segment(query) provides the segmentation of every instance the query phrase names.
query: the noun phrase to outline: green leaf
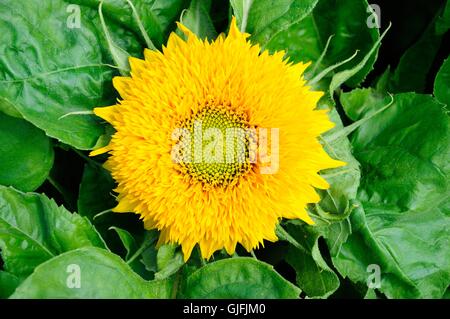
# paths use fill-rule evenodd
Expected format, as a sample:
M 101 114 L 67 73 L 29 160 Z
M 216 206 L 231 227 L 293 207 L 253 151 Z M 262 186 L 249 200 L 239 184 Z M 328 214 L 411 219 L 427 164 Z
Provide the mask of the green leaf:
M 190 5 L 189 9 L 185 10 L 181 15 L 180 22 L 189 29 L 200 38 L 203 39 L 214 40 L 217 36 L 217 32 L 214 26 L 209 13 L 209 9 L 211 6 L 211 0 L 193 0 Z
M 347 69 L 335 74 L 332 78 L 329 87 L 329 91 L 330 95 L 333 95 L 333 92 L 363 69 L 366 65 L 374 56 L 376 57 L 380 45 L 382 40 L 389 30 L 391 26 L 390 24 L 381 36 L 374 44 L 367 54 L 363 58 L 360 62 L 353 67 Z
M 23 193 L 8 187 L 0 186 L 0 244 L 5 270 L 19 277 L 24 277 L 30 274 L 36 266 L 47 260 L 64 252 L 86 246 L 105 247 L 104 243 L 94 228 L 87 219 L 83 218 L 76 214 L 72 214 L 63 207 L 59 207 L 56 203 L 45 196 L 33 193 Z
M 151 41 L 158 49 L 164 44 L 168 36 L 169 32 L 175 28 L 175 22 L 179 17 L 183 9 L 189 5 L 189 0 L 130 0 L 133 5 L 145 31 L 151 39 Z M 122 27 L 131 30 L 136 34 L 140 34 L 143 41 L 147 42 L 137 21 L 127 0 L 104 0 L 103 9 L 104 15 Z M 92 8 L 97 9 L 101 0 L 73 0 L 69 2 L 88 6 Z
M 328 265 L 319 249 L 319 238 L 324 237 L 332 256 L 337 255 L 351 231 L 347 218 L 353 208 L 352 201 L 356 196 L 361 174 L 358 161 L 353 157 L 350 142 L 345 134 L 340 134 L 344 127 L 338 113 L 329 100 L 323 98 L 319 103 L 319 109 L 331 109 L 329 117 L 337 125 L 323 136 L 322 142 L 327 153 L 332 157 L 345 161 L 347 165 L 339 168 L 322 171 L 321 175 L 330 183 L 330 189 L 320 191 L 321 201 L 316 205 L 310 208 L 310 213 L 316 222 L 316 225 L 312 227 L 304 225 L 302 222 L 292 221 L 288 223 L 288 231 L 292 236 L 294 241 L 304 248 L 300 249 L 294 245 L 289 247 L 286 260 L 296 271 L 296 278 L 298 286 L 305 292 L 308 297 L 321 298 L 327 298 L 339 288 L 340 284 L 338 276 Z M 328 137 L 340 135 L 332 140 Z
M 325 150 L 331 157 L 344 161 L 347 165 L 333 169 L 323 170 L 320 174 L 331 186 L 326 190 L 318 190 L 321 198 L 320 202 L 309 209 L 310 213 L 316 221 L 316 227 L 313 227 L 315 235 L 324 237 L 332 256 L 338 254 L 341 246 L 346 240 L 351 231 L 348 221 L 348 217 L 354 208 L 353 201 L 356 197 L 360 181 L 361 175 L 359 162 L 355 159 L 352 153 L 352 147 L 345 131 L 346 130 L 336 109 L 333 105 L 333 102 L 324 97 L 319 103 L 318 109 L 330 109 L 329 117 L 336 126 L 321 137 L 321 141 Z
M 290 26 L 302 20 L 305 16 L 309 14 L 318 2 L 317 0 L 230 0 L 238 24 L 241 30 L 251 34 L 251 39 L 264 47 L 273 38 L 280 32 L 286 29 Z
M 157 268 L 160 270 L 168 266 L 175 255 L 176 253 L 177 245 L 173 244 L 166 244 L 161 246 L 158 250 L 157 255 Z
M 53 165 L 54 153 L 51 141 L 42 131 L 22 119 L 11 117 L 0 112 L 0 185 L 12 186 L 23 191 L 31 191 L 36 189 L 46 180 Z
M 311 72 L 315 75 L 329 67 L 349 58 L 358 50 L 358 56 L 335 70 L 337 72 L 353 68 L 360 63 L 369 52 L 379 38 L 379 29 L 367 27 L 368 13 L 368 3 L 364 0 L 320 0 L 312 12 L 288 29 L 279 33 L 266 45 L 269 50 L 286 50 L 290 59 L 296 62 L 302 61 L 307 62 L 311 61 L 315 62 Z M 356 74 L 346 81 L 347 85 L 353 87 L 361 83 L 372 69 L 376 59 L 378 47 L 376 51 Z M 329 83 L 329 77 L 323 81 Z M 326 85 L 322 88 L 326 90 Z
M 356 121 L 361 119 L 370 117 L 374 114 L 380 109 L 381 109 L 390 102 L 390 97 L 384 92 L 375 91 L 374 89 L 356 89 L 347 93 L 341 93 L 340 100 L 343 106 L 345 113 L 351 120 Z M 370 107 L 366 106 L 370 105 Z
M 448 234 L 450 227 L 449 204 L 448 198 L 450 165 L 448 161 L 450 150 L 450 120 L 443 110 L 442 105 L 430 96 L 410 93 L 396 95 L 392 106 L 368 120 L 352 135 L 352 142 L 355 156 L 361 164 L 363 173 L 358 198 L 361 204 L 351 216 L 352 234 L 342 247 L 339 255 L 333 258 L 333 262 L 342 275 L 356 282 L 365 282 L 368 276 L 367 267 L 371 264 L 378 264 L 381 269 L 381 286 L 379 290 L 391 298 L 441 298 L 450 283 L 450 243 Z M 362 116 L 373 113 L 381 104 L 382 98 L 373 96 L 375 92 L 366 90 L 343 94 L 342 104 L 347 113 Z
M 8 298 L 15 290 L 20 283 L 20 279 L 15 276 L 7 272 L 3 271 L 0 270 L 0 299 Z
M 443 41 L 445 32 L 450 28 L 449 16 L 450 6 L 448 3 L 447 8 L 445 13 L 447 17 L 443 19 L 443 10 L 439 10 L 436 16 L 430 23 L 417 42 L 408 49 L 401 58 L 399 63 L 394 73 L 390 87 L 390 92 L 400 93 L 414 91 L 423 94 L 426 90 L 429 73 L 433 65 L 433 62 L 440 48 Z M 448 21 L 446 25 L 441 22 Z
M 438 19 L 436 22 L 436 32 L 439 34 L 443 34 L 448 30 L 450 29 L 450 1 L 448 0 L 447 0 L 445 8 L 443 13 Z
M 130 54 L 123 49 L 114 42 L 106 24 L 104 18 L 102 9 L 103 5 L 103 2 L 100 2 L 98 8 L 98 12 L 102 28 L 107 41 L 109 50 L 111 54 L 112 58 L 120 71 L 121 75 L 126 76 L 130 74 L 130 67 L 129 60 Z
M 34 273 L 19 286 L 11 297 L 12 299 L 27 298 L 39 299 L 44 298 L 79 298 L 87 299 L 106 298 L 125 298 L 129 299 L 142 298 L 169 298 L 172 285 L 170 280 L 152 281 L 145 281 L 132 271 L 130 267 L 119 257 L 105 250 L 92 247 L 87 247 L 71 251 L 56 257 L 37 267 Z
M 142 252 L 140 250 L 143 246 L 147 246 L 155 241 L 157 236 L 152 232 L 145 232 L 142 223 L 137 214 L 121 214 L 112 212 L 111 209 L 117 205 L 113 191 L 115 183 L 110 173 L 99 164 L 91 160 L 85 165 L 79 192 L 78 205 L 78 210 L 80 215 L 85 216 L 90 220 L 106 242 L 111 251 L 124 257 L 136 273 L 147 279 L 151 275 L 139 258 Z M 112 232 L 112 228 L 116 233 Z
M 323 145 L 325 150 L 331 157 L 345 162 L 346 165 L 338 168 L 325 170 L 321 171 L 321 176 L 325 178 L 330 185 L 329 189 L 320 192 L 322 200 L 319 204 L 326 212 L 338 215 L 344 215 L 349 206 L 349 201 L 356 198 L 357 191 L 361 175 L 358 161 L 354 158 L 349 140 L 345 135 L 332 141 L 328 141 L 327 137 L 342 131 L 344 127 L 339 115 L 335 108 L 328 107 L 331 110 L 329 114 L 330 119 L 335 123 L 335 127 L 326 133 L 321 139 Z M 330 100 L 326 104 L 331 105 Z
M 331 257 L 337 256 L 340 252 L 343 244 L 345 243 L 352 232 L 352 227 L 348 216 L 345 219 L 340 221 L 334 222 L 330 224 L 324 223 L 322 227 L 317 227 L 316 231 L 320 233 L 325 239 Z M 347 215 L 350 215 L 356 207 L 353 200 L 350 203 L 349 211 Z
M 317 228 L 290 224 L 286 230 L 294 237 L 296 241 L 301 243 L 309 253 L 307 253 L 291 245 L 286 256 L 286 261 L 296 270 L 296 281 L 298 286 L 305 292 L 308 297 L 323 298 L 329 297 L 333 292 L 337 290 L 340 284 L 338 276 L 335 273 L 328 265 L 324 259 L 319 249 L 318 241 L 321 236 Z
M 177 251 L 177 245 L 173 244 L 167 244 L 161 246 L 158 250 L 156 259 L 157 263 L 157 267 L 158 271 L 155 274 L 155 279 L 163 279 L 168 277 L 176 273 L 184 264 L 183 254 L 179 251 Z
M 240 257 L 221 260 L 208 264 L 188 276 L 185 281 L 182 291 L 182 297 L 189 298 L 235 298 L 239 299 L 258 298 L 276 299 L 277 298 L 299 298 L 300 290 L 275 272 L 271 266 L 265 263 L 256 260 L 252 258 Z
M 384 72 L 374 81 L 375 83 L 371 86 L 374 87 L 377 92 L 384 93 L 388 92 L 388 88 L 391 78 L 392 74 L 390 66 L 388 66 Z
M 99 213 L 110 209 L 117 205 L 115 198 L 112 194 L 115 183 L 110 173 L 98 164 L 94 162 L 85 165 L 79 191 L 79 196 L 77 204 L 79 215 L 88 217 L 92 221 L 95 215 Z
M 111 84 L 112 77 L 117 74 L 117 69 L 114 65 L 98 16 L 97 8 L 93 9 L 84 6 L 78 7 L 62 0 L 25 2 L 21 1 L 5 0 L 0 3 L 0 29 L 4 40 L 0 42 L 0 96 L 8 101 L 25 119 L 46 132 L 47 135 L 79 149 L 92 149 L 105 131 L 99 119 L 91 114 L 76 114 L 69 116 L 63 116 L 69 113 L 90 111 L 93 107 L 114 104 L 116 95 Z M 141 56 L 142 47 L 131 32 L 121 28 L 107 20 L 108 28 L 116 44 L 134 56 Z M 36 27 L 38 20 L 40 28 Z
M 120 228 L 118 227 L 112 226 L 108 229 L 115 231 L 119 237 L 122 243 L 126 250 L 126 260 L 128 260 L 131 255 L 137 250 L 137 244 L 133 236 L 126 230 Z
M 450 107 L 450 56 L 443 63 L 436 77 L 434 85 L 434 94 L 437 99 L 441 102 L 445 104 Z
M 155 247 L 154 246 L 150 246 L 150 247 L 143 251 L 141 255 L 142 257 L 140 261 L 144 266 L 147 271 L 152 273 L 156 273 L 158 269 L 157 268 L 157 251 Z
M 140 233 L 142 228 L 142 224 L 140 231 L 133 230 L 132 234 L 133 241 L 140 242 L 139 248 L 136 244 L 136 249 L 132 249 L 133 253 L 127 254 L 126 260 L 128 265 L 138 274 L 145 279 L 164 279 L 169 276 L 156 277 L 155 274 L 157 270 L 156 267 L 156 251 L 155 247 L 159 233 L 155 230 L 146 231 L 141 235 Z M 147 263 L 153 252 L 154 252 L 154 269 L 152 265 Z
M 449 255 L 448 248 L 449 244 L 448 235 L 449 221 L 443 210 L 437 209 L 431 209 L 427 211 L 409 211 L 405 212 L 395 208 L 390 209 L 379 205 L 364 204 L 351 215 L 351 220 L 353 227 L 353 233 L 343 246 L 339 255 L 332 261 L 343 277 L 348 277 L 355 282 L 366 283 L 370 274 L 368 266 L 374 264 L 379 266 L 381 270 L 381 277 L 380 290 L 390 298 L 441 298 L 450 282 L 448 261 Z
M 16 109 L 13 103 L 9 101 L 5 98 L 0 96 L 0 113 L 3 113 L 12 117 L 19 118 L 19 119 L 23 118 L 19 111 Z

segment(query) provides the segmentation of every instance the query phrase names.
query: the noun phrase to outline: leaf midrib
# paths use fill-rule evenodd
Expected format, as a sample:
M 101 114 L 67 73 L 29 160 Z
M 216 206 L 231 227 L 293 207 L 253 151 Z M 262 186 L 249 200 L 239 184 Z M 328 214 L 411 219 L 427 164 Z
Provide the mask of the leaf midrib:
M 11 80 L 0 80 L 0 83 L 17 83 L 24 82 L 38 78 L 51 75 L 65 72 L 75 70 L 86 68 L 105 67 L 107 67 L 117 69 L 117 66 L 112 65 L 108 64 L 88 64 L 86 65 L 79 65 L 68 67 L 58 69 L 50 71 L 45 72 L 41 72 L 30 75 L 29 77 Z

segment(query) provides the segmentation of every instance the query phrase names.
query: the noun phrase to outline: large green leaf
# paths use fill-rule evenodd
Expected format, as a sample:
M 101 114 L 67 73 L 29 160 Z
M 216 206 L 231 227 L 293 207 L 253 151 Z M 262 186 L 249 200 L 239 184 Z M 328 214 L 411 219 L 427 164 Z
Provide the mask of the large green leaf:
M 20 277 L 24 277 L 30 274 L 36 266 L 49 259 L 64 252 L 86 246 L 92 246 L 105 247 L 103 241 L 88 220 L 77 215 L 69 212 L 63 207 L 59 207 L 56 203 L 45 196 L 33 193 L 23 193 L 8 187 L 0 186 L 0 246 L 5 268 L 10 273 Z
M 182 291 L 182 297 L 189 298 L 266 298 L 270 299 L 283 298 L 297 298 L 301 291 L 276 273 L 270 265 L 264 263 L 251 258 L 240 257 L 226 259 L 211 263 L 190 274 L 186 279 Z
M 369 194 L 377 194 L 376 198 L 382 197 L 394 199 L 391 203 L 405 208 L 420 209 L 426 209 L 430 207 L 428 201 L 438 204 L 443 200 L 447 185 L 447 179 L 450 167 L 448 160 L 450 144 L 449 119 L 445 115 L 442 105 L 430 96 L 410 93 L 396 95 L 393 103 L 388 109 L 372 118 L 361 126 L 352 137 L 352 143 L 355 155 L 363 167 L 365 182 L 360 184 Z M 377 106 L 369 97 L 367 104 L 362 101 L 354 101 L 359 107 L 363 105 L 367 111 Z M 345 110 L 351 108 L 342 100 Z M 373 183 L 373 178 L 377 178 L 377 183 Z M 367 90 L 367 94 L 371 94 L 371 90 Z M 397 189 L 393 193 L 391 189 Z
M 42 184 L 48 176 L 49 172 L 52 167 L 54 158 L 54 153 L 50 139 L 40 130 L 22 119 L 11 117 L 0 112 L 0 185 L 12 186 L 23 191 L 30 191 L 34 190 Z
M 434 85 L 434 94 L 437 99 L 441 102 L 445 104 L 450 108 L 450 56 L 443 63 L 436 77 Z
M 342 247 L 339 255 L 332 261 L 341 274 L 355 282 L 367 283 L 370 273 L 369 265 L 379 265 L 381 273 L 379 290 L 386 294 L 390 298 L 441 298 L 450 283 L 448 260 L 450 256 L 448 249 L 449 245 L 448 233 L 450 224 L 448 214 L 444 209 L 431 209 L 427 211 L 401 211 L 401 209 L 363 203 L 351 216 L 352 234 Z
M 356 157 L 362 165 L 363 173 L 358 198 L 362 204 L 351 217 L 353 232 L 333 262 L 343 276 L 347 276 L 354 281 L 364 282 L 368 277 L 367 267 L 371 264 L 378 264 L 381 269 L 381 291 L 391 298 L 441 298 L 450 283 L 450 239 L 449 235 L 450 223 L 448 193 L 450 166 L 448 160 L 450 152 L 450 121 L 439 103 L 430 96 L 411 93 L 396 95 L 392 105 L 363 124 L 352 136 L 352 143 Z M 377 93 L 367 89 L 343 94 L 341 101 L 347 114 L 354 120 L 371 113 L 381 106 L 382 97 L 373 97 Z
M 97 10 L 86 7 L 79 8 L 79 16 L 76 10 L 63 0 L 42 1 L 35 0 L 25 1 L 3 0 L 0 4 L 0 30 L 2 37 L 0 44 L 0 96 L 9 102 L 9 109 L 14 108 L 27 120 L 43 130 L 50 136 L 81 149 L 93 149 L 104 130 L 97 117 L 88 114 L 65 116 L 69 113 L 87 113 L 94 107 L 115 103 L 115 95 L 111 82 L 112 77 L 117 71 L 113 63 L 98 16 Z M 132 55 L 137 56 L 142 54 L 142 48 L 131 32 L 120 28 L 107 20 L 109 31 L 112 35 L 116 44 Z M 76 22 L 78 17 L 80 22 L 79 29 Z
M 371 28 L 367 27 L 368 13 L 368 4 L 366 0 L 321 0 L 310 14 L 303 19 L 286 30 L 281 32 L 268 43 L 267 47 L 272 50 L 286 50 L 290 58 L 296 62 L 301 61 L 306 62 L 311 61 L 316 62 L 313 68 L 316 73 L 351 57 L 358 50 L 357 56 L 349 62 L 337 68 L 336 72 L 353 68 L 364 59 L 379 38 L 380 34 L 377 28 Z M 362 69 L 356 74 L 346 81 L 346 84 L 353 87 L 360 83 L 372 69 L 377 57 L 377 51 L 370 57 Z M 330 42 L 327 48 L 328 39 Z
M 290 26 L 302 20 L 306 15 L 310 13 L 317 3 L 317 0 L 230 0 L 238 25 L 244 31 L 251 34 L 251 39 L 264 47 L 266 46 L 268 42 L 280 32 L 286 29 Z
M 33 274 L 24 281 L 10 298 L 83 298 L 87 299 L 102 298 L 169 298 L 173 283 L 169 280 L 151 281 L 145 281 L 132 271 L 126 263 L 116 255 L 102 249 L 91 247 L 84 247 L 58 256 L 37 267 Z

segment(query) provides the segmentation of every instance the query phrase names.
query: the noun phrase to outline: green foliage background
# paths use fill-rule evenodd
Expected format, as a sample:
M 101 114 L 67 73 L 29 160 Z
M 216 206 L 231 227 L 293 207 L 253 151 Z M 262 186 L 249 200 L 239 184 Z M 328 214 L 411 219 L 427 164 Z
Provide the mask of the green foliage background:
M 235 298 L 446 298 L 450 296 L 450 216 L 449 186 L 450 131 L 448 109 L 450 102 L 450 21 L 450 1 L 396 1 L 397 8 L 390 2 L 377 1 L 381 9 L 381 29 L 368 27 L 374 18 L 366 0 L 49 0 L 0 0 L 0 298 Z M 157 231 L 145 231 L 134 214 L 113 214 L 108 211 L 115 205 L 113 180 L 101 164 L 105 157 L 90 159 L 86 151 L 107 144 L 113 130 L 92 114 L 92 107 L 112 105 L 118 97 L 112 86 L 112 76 L 129 73 L 128 56 L 142 57 L 144 47 L 160 50 L 179 20 L 202 38 L 214 39 L 219 33 L 226 32 L 232 15 L 236 16 L 238 25 L 251 35 L 250 40 L 271 51 L 284 50 L 291 61 L 313 61 L 305 74 L 313 88 L 327 92 L 317 107 L 328 109 L 336 127 L 320 139 L 329 154 L 347 162 L 348 166 L 321 172 L 331 185 L 329 190 L 321 192 L 321 203 L 308 207 L 317 225 L 309 226 L 297 220 L 282 221 L 278 236 L 283 240 L 256 251 L 253 257 L 240 248 L 232 258 L 219 251 L 207 263 L 196 253 L 184 264 L 179 247 L 169 244 L 156 249 Z M 81 289 L 69 289 L 68 282 L 68 265 L 78 265 L 82 272 Z M 381 283 L 369 286 L 372 265 L 379 265 Z M 70 28 L 67 24 L 79 8 L 81 20 L 80 28 Z

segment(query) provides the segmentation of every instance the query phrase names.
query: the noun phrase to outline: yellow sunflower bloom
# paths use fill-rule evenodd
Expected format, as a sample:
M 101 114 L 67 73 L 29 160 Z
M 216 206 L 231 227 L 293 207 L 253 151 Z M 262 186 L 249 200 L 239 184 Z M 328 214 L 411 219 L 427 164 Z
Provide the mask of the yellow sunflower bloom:
M 160 232 L 159 245 L 165 243 L 179 243 L 187 261 L 195 245 L 199 245 L 203 257 L 208 258 L 217 250 L 224 248 L 231 255 L 239 243 L 249 251 L 263 244 L 263 240 L 276 241 L 275 229 L 281 218 L 299 218 L 310 224 L 314 223 L 306 212 L 306 205 L 320 200 L 315 188 L 327 189 L 330 185 L 317 173 L 321 170 L 340 166 L 345 163 L 329 157 L 318 141 L 319 135 L 333 127 L 325 110 L 314 110 L 323 93 L 311 91 L 302 75 L 308 64 L 291 64 L 284 59 L 285 52 L 270 54 L 247 40 L 248 34 L 239 32 L 234 18 L 227 36 L 222 35 L 212 42 L 201 40 L 183 26 L 178 25 L 187 37 L 185 41 L 173 32 L 162 52 L 146 50 L 144 60 L 130 57 L 131 77 L 115 77 L 113 83 L 122 98 L 116 105 L 94 109 L 95 114 L 112 124 L 116 131 L 108 146 L 92 152 L 92 156 L 107 152 L 111 154 L 105 165 L 117 182 L 118 204 L 112 211 L 138 213 L 147 229 L 157 228 Z

